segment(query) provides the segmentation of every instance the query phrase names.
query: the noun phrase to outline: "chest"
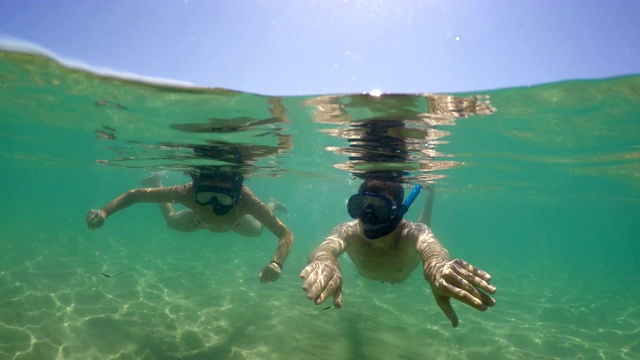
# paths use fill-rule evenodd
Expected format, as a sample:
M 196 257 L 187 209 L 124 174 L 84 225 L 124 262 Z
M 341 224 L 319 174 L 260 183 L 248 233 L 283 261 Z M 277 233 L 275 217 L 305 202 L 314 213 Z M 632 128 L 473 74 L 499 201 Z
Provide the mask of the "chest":
M 227 213 L 223 215 L 216 215 L 211 208 L 203 206 L 193 209 L 196 222 L 199 226 L 210 230 L 224 232 L 232 229 L 237 226 L 241 216 L 237 207 L 232 209 Z
M 369 268 L 373 267 L 403 269 L 407 268 L 413 268 L 420 259 L 419 255 L 414 246 L 408 242 L 393 244 L 386 244 L 383 246 L 376 246 L 376 244 L 372 244 L 367 240 L 354 244 L 355 246 L 348 247 L 346 251 L 350 258 L 362 268 Z

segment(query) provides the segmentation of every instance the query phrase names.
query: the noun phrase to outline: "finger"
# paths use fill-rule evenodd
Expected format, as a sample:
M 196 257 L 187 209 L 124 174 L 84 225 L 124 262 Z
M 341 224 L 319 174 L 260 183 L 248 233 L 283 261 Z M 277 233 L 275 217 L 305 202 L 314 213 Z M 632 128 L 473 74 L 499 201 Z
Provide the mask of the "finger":
M 491 275 L 484 271 L 480 269 L 479 269 L 463 260 L 459 259 L 455 259 L 455 262 L 467 271 L 472 274 L 480 278 L 486 282 L 489 282 L 491 279 Z
M 459 288 L 454 287 L 451 291 L 451 297 L 472 307 L 478 310 L 483 311 L 487 310 L 487 305 L 484 304 L 481 299 L 482 297 L 481 292 L 477 297 L 466 291 Z
M 468 281 L 464 277 L 472 277 L 472 275 L 460 268 L 453 266 L 451 271 L 446 274 L 443 278 L 443 282 L 437 293 L 450 296 L 463 301 L 464 298 L 468 298 L 472 301 L 469 305 L 476 307 L 482 305 L 481 298 L 481 292 Z M 459 299 L 460 296 L 463 299 Z M 444 289 L 445 291 L 440 291 Z
M 308 299 L 316 299 L 322 295 L 333 276 L 333 272 L 321 272 L 316 278 L 316 282 L 312 286 L 309 291 L 307 295 Z M 325 296 L 320 303 L 324 302 L 327 296 Z M 317 300 L 315 304 L 318 304 Z
M 322 303 L 332 295 L 333 295 L 336 289 L 341 285 L 340 283 L 341 277 L 339 276 L 333 275 L 322 292 L 318 298 L 316 298 L 315 303 L 318 305 Z
M 317 290 L 321 287 L 321 284 L 317 284 L 321 281 L 320 279 L 322 275 L 321 269 L 317 269 L 308 275 L 302 287 L 303 291 L 307 292 L 307 297 L 310 299 L 315 299 L 321 291 Z
M 311 263 L 304 268 L 300 274 L 300 278 L 305 279 L 309 276 L 310 273 L 316 269 L 316 265 L 315 263 Z
M 303 291 L 308 292 L 313 286 L 316 282 L 318 278 L 320 275 L 320 271 L 316 266 L 312 266 L 312 264 L 305 268 L 301 274 L 301 278 L 305 279 L 305 282 L 304 282 L 302 287 Z
M 493 307 L 495 305 L 496 301 L 494 298 L 487 294 L 483 293 L 481 293 L 481 299 L 482 303 L 489 307 Z
M 465 280 L 458 275 L 456 271 L 450 271 L 437 283 L 432 287 L 434 296 L 443 296 L 452 297 L 470 306 L 482 311 L 486 310 L 486 305 L 480 300 L 481 294 L 478 290 Z
M 436 295 L 435 298 L 438 305 L 450 321 L 452 326 L 452 327 L 456 328 L 458 326 L 459 322 L 457 315 L 451 305 L 449 297 Z
M 466 272 L 465 274 L 461 274 L 465 279 L 475 287 L 478 288 L 483 291 L 488 293 L 493 294 L 497 291 L 496 287 L 488 283 L 484 280 L 481 278 L 469 273 L 465 271 Z
M 490 285 L 480 278 L 470 273 L 464 269 L 454 267 L 454 274 L 449 274 L 455 285 L 464 290 L 470 293 L 479 300 L 484 300 L 482 299 L 487 297 L 480 290 L 493 294 L 496 290 L 494 286 Z
M 315 283 L 315 276 L 311 276 L 311 275 L 305 279 L 305 281 L 302 286 L 302 290 L 308 293 L 311 288 L 312 288 L 314 283 Z
M 334 307 L 337 309 L 341 309 L 342 307 L 342 297 L 343 295 L 342 286 L 339 286 L 334 293 L 333 297 L 334 299 Z

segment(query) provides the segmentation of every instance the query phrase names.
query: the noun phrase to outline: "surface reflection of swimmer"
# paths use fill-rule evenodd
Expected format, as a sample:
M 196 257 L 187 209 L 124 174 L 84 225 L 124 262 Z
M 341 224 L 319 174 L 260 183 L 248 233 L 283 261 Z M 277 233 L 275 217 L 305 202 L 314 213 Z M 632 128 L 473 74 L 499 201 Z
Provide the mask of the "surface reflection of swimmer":
M 439 242 L 429 227 L 433 192 L 429 189 L 427 207 L 421 216 L 425 223 L 416 223 L 404 220 L 403 216 L 421 188 L 417 187 L 403 204 L 404 190 L 402 185 L 394 181 L 368 179 L 362 183 L 357 194 L 351 196 L 347 204 L 348 213 L 355 220 L 344 223 L 335 227 L 330 235 L 308 257 L 309 264 L 304 268 L 300 275 L 304 281 L 303 288 L 308 298 L 319 305 L 332 296 L 335 308 L 342 308 L 343 283 L 337 257 L 346 252 L 362 276 L 372 280 L 395 283 L 403 282 L 410 276 L 421 260 L 423 264 L 423 275 L 430 285 L 437 304 L 449 319 L 453 327 L 458 327 L 458 318 L 450 302 L 451 297 L 479 310 L 484 311 L 495 304 L 495 300 L 489 295 L 495 293 L 496 288 L 489 284 L 492 276 L 460 259 L 450 259 L 448 252 Z
M 137 203 L 159 203 L 160 209 L 167 224 L 171 229 L 188 232 L 204 229 L 216 232 L 224 232 L 233 231 L 241 235 L 253 237 L 260 235 L 264 226 L 279 238 L 276 252 L 269 264 L 259 273 L 259 279 L 263 282 L 271 282 L 277 280 L 293 243 L 294 237 L 290 230 L 273 214 L 273 210 L 286 212 L 285 206 L 272 199 L 267 206 L 243 183 L 244 177 L 240 172 L 215 169 L 200 170 L 189 173 L 193 181 L 186 184 L 167 187 L 162 187 L 160 175 L 156 174 L 143 180 L 143 185 L 152 187 L 134 189 L 122 194 L 100 209 L 90 210 L 86 217 L 88 227 L 92 230 L 103 226 L 106 218 L 121 210 Z M 178 203 L 188 208 L 177 212 L 173 208 L 173 203 Z
M 269 133 L 276 133 L 282 130 L 281 123 L 290 123 L 285 106 L 282 103 L 283 98 L 277 97 L 268 97 L 267 102 L 270 106 L 268 110 L 273 117 L 259 119 L 245 116 L 230 118 L 209 118 L 207 123 L 182 123 L 172 124 L 170 127 L 177 130 L 188 132 L 200 133 L 204 132 L 211 133 L 235 133 L 245 131 L 254 131 L 261 134 L 256 136 L 263 136 Z

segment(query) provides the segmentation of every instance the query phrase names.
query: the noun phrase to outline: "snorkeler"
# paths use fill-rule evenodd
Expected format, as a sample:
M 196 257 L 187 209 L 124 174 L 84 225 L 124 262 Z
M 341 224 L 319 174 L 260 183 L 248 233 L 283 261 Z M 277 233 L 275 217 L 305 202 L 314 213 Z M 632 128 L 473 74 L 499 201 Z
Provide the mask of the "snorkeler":
M 174 230 L 188 232 L 204 229 L 216 232 L 233 231 L 244 236 L 255 237 L 261 234 L 264 226 L 279 238 L 276 252 L 269 264 L 263 268 L 259 274 L 260 282 L 273 282 L 279 278 L 285 261 L 290 252 L 295 236 L 273 213 L 274 209 L 286 213 L 286 207 L 272 199 L 267 206 L 243 183 L 244 178 L 241 173 L 234 171 L 208 170 L 188 173 L 193 178 L 191 183 L 162 188 L 160 174 L 155 174 L 143 180 L 143 185 L 152 187 L 133 189 L 119 196 L 100 209 L 89 211 L 86 218 L 88 228 L 92 230 L 103 226 L 106 218 L 123 209 L 137 203 L 159 203 L 160 209 L 167 225 Z M 183 204 L 187 209 L 176 212 L 171 203 Z
M 423 275 L 430 285 L 437 304 L 449 319 L 453 327 L 458 327 L 458 318 L 450 302 L 452 297 L 481 311 L 493 306 L 496 302 L 489 294 L 496 293 L 496 288 L 489 284 L 492 276 L 460 259 L 450 259 L 448 252 L 438 241 L 428 225 L 431 215 L 422 213 L 421 218 L 427 219 L 426 224 L 406 221 L 402 218 L 420 190 L 419 184 L 403 204 L 404 191 L 403 186 L 396 182 L 369 179 L 362 183 L 357 194 L 351 196 L 347 203 L 348 214 L 356 220 L 344 223 L 335 227 L 330 235 L 308 257 L 308 264 L 299 275 L 304 281 L 302 288 L 307 294 L 307 298 L 319 305 L 333 295 L 334 308 L 342 308 L 342 277 L 337 259 L 345 251 L 363 277 L 373 280 L 394 283 L 401 283 L 409 277 L 421 260 L 423 264 Z M 431 207 L 433 193 L 430 188 L 427 206 Z

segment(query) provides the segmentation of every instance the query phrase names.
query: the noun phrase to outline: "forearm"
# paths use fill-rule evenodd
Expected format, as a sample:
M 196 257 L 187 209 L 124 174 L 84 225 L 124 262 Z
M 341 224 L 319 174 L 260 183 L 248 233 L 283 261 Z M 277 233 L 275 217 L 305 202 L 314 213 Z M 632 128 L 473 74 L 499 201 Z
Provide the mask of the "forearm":
M 336 265 L 338 265 L 337 260 L 331 253 L 330 251 L 327 251 L 323 249 L 318 248 L 311 253 L 308 258 L 308 262 L 310 263 L 315 261 L 326 262 Z
M 100 210 L 104 211 L 107 217 L 125 208 L 134 204 L 140 200 L 138 200 L 143 189 L 133 189 L 119 196 L 106 205 L 101 208 Z
M 278 263 L 278 264 L 283 265 L 287 258 L 291 250 L 294 240 L 294 235 L 290 231 L 286 231 L 283 235 L 280 236 L 276 252 L 272 260 Z
M 333 265 L 339 270 L 339 264 L 337 259 L 342 252 L 340 248 L 340 243 L 337 243 L 328 239 L 314 250 L 308 257 L 308 263 L 316 261 L 327 263 Z
M 435 280 L 437 270 L 450 259 L 448 251 L 442 246 L 431 232 L 430 232 L 425 239 L 420 242 L 419 249 L 423 263 L 423 270 L 425 278 L 432 284 Z
M 338 259 L 342 253 L 346 251 L 349 240 L 353 237 L 353 233 L 358 229 L 354 226 L 355 222 L 349 222 L 335 227 L 330 235 L 317 247 L 308 255 L 308 263 L 317 262 L 321 262 L 333 266 L 339 270 L 339 266 Z

